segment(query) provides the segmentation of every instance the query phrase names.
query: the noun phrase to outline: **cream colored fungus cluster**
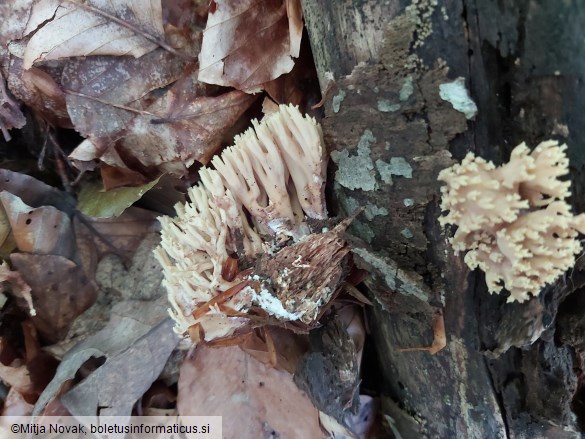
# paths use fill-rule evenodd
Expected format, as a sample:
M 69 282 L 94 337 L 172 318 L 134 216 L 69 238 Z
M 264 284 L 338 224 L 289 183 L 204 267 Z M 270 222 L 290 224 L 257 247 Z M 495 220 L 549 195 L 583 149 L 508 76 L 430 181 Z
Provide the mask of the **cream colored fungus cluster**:
M 565 152 L 568 147 L 551 140 L 540 143 L 531 153 L 524 142 L 512 151 L 510 162 L 498 167 L 470 152 L 462 162 L 440 172 L 438 179 L 447 183 L 441 188 L 442 198 L 441 208 L 449 213 L 439 219 L 441 225 L 452 224 L 459 227 L 450 241 L 455 253 L 466 252 L 465 262 L 472 269 L 479 267 L 485 274 L 488 288 L 491 293 L 499 293 L 504 288 L 509 291 L 508 302 L 527 300 L 530 296 L 539 294 L 542 287 L 553 282 L 568 269 L 574 265 L 575 257 L 581 250 L 581 245 L 577 238 L 579 232 L 585 233 L 585 213 L 574 217 L 566 200 L 570 195 L 570 182 L 560 180 L 568 171 L 569 162 Z
M 296 107 L 281 105 L 278 111 L 264 118 L 262 122 L 253 121 L 254 128 L 235 138 L 235 143 L 211 161 L 215 169 L 203 168 L 199 171 L 200 183 L 188 191 L 190 202 L 176 204 L 176 217 L 161 217 L 161 245 L 154 251 L 163 268 L 165 285 L 171 306 L 170 313 L 176 323 L 176 333 L 183 334 L 192 326 L 199 322 L 207 341 L 230 334 L 249 321 L 245 318 L 232 315 L 245 313 L 252 304 L 262 307 L 270 315 L 292 321 L 303 317 L 292 312 L 276 298 L 263 291 L 245 287 L 224 301 L 210 305 L 198 314 L 193 313 L 214 298 L 240 283 L 242 279 L 226 280 L 222 274 L 223 267 L 231 254 L 252 259 L 258 254 L 270 251 L 271 240 L 265 238 L 283 239 L 292 237 L 296 242 L 308 233 L 306 218 L 323 219 L 327 217 L 324 198 L 325 160 L 321 128 L 312 118 L 303 116 Z

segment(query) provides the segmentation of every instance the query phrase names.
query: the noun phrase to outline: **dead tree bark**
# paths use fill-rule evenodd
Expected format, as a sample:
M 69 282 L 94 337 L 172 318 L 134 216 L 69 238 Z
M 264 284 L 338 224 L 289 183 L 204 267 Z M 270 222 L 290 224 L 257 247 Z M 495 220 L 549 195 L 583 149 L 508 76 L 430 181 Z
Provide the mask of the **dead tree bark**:
M 361 205 L 367 210 L 353 225 L 355 262 L 372 272 L 366 283 L 374 303 L 370 324 L 383 377 L 383 410 L 390 429 L 404 437 L 530 438 L 543 437 L 574 437 L 585 425 L 585 396 L 582 385 L 583 341 L 585 293 L 580 288 L 585 282 L 578 263 L 574 270 L 527 304 L 509 305 L 502 296 L 489 296 L 482 273 L 469 271 L 460 257 L 454 256 L 436 219 L 440 216 L 438 172 L 471 151 L 498 164 L 508 159 L 512 147 L 525 140 L 530 146 L 550 137 L 569 143 L 575 211 L 584 212 L 585 164 L 585 125 L 580 121 L 585 111 L 585 46 L 582 41 L 582 25 L 585 21 L 585 4 L 552 0 L 522 0 L 515 2 L 488 0 L 437 1 L 381 0 L 324 2 L 316 0 L 302 0 L 305 18 L 325 100 L 324 132 L 333 163 L 329 175 L 333 188 L 330 202 L 335 213 L 348 214 Z M 478 108 L 477 116 L 453 104 L 449 96 L 440 96 L 440 85 L 454 82 L 460 77 Z M 447 333 L 447 347 L 434 356 L 426 352 L 402 352 L 398 349 L 432 344 L 433 320 L 442 313 Z M 531 344 L 534 331 L 542 336 Z

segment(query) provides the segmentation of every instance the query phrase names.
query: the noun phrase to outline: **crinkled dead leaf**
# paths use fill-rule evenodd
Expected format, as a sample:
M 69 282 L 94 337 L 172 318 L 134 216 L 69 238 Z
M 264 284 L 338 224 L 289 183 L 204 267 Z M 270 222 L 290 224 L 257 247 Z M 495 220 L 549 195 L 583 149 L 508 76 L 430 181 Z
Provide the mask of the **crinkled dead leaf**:
M 76 251 L 74 235 L 68 215 L 52 206 L 44 206 L 33 208 L 22 201 L 19 197 L 3 190 L 0 194 L 0 200 L 8 218 L 16 243 L 18 250 L 26 253 L 59 255 L 74 260 Z
M 113 254 L 108 254 L 102 257 L 97 265 L 95 279 L 99 289 L 98 298 L 94 304 L 74 321 L 65 338 L 57 344 L 44 348 L 58 358 L 63 358 L 64 354 L 75 344 L 89 337 L 105 327 L 113 309 L 119 301 L 132 300 L 132 303 L 142 303 L 144 307 L 150 307 L 149 301 L 154 301 L 163 296 L 164 292 L 160 285 L 162 278 L 161 266 L 155 261 L 152 251 L 160 241 L 159 234 L 151 232 L 146 234 L 142 241 L 131 257 L 124 260 Z M 124 228 L 124 223 L 119 225 Z M 124 264 L 130 264 L 129 268 Z
M 138 200 L 158 183 L 158 178 L 146 184 L 136 187 L 122 187 L 114 189 L 108 191 L 104 191 L 101 183 L 87 183 L 82 187 L 78 197 L 78 209 L 85 215 L 95 218 L 105 218 L 118 217 L 129 207 Z
M 301 36 L 303 27 L 300 0 L 249 0 L 234 2 L 223 0 L 213 0 L 211 4 L 199 59 L 200 65 L 199 80 L 209 83 L 233 87 L 251 93 L 261 91 L 263 84 L 291 71 L 294 65 L 293 59 L 299 56 Z
M 79 56 L 102 55 L 129 55 L 139 57 L 155 49 L 157 45 L 143 35 L 140 31 L 160 40 L 164 37 L 161 4 L 160 0 L 143 0 L 138 2 L 130 0 L 118 0 L 114 2 L 106 0 L 92 0 L 79 4 L 71 0 L 41 0 L 35 5 L 25 34 L 34 32 L 27 46 L 24 57 L 24 67 L 28 70 L 35 62 Z
M 89 307 L 96 299 L 97 288 L 93 281 L 88 278 L 81 267 L 69 259 L 55 255 L 41 255 L 22 253 L 13 253 L 10 257 L 12 263 L 32 290 L 33 303 L 36 311 L 33 321 L 40 332 L 49 340 L 56 341 L 64 336 L 74 319 Z
M 173 86 L 168 93 L 157 99 L 141 113 L 135 113 L 87 100 L 82 103 L 83 107 L 72 109 L 74 122 L 78 121 L 76 114 L 81 110 L 85 128 L 94 131 L 89 133 L 92 143 L 84 142 L 71 154 L 71 158 L 84 161 L 98 159 L 114 167 L 123 168 L 130 166 L 137 171 L 152 169 L 180 176 L 187 174 L 187 169 L 196 162 L 207 163 L 220 146 L 223 136 L 251 104 L 255 98 L 238 91 L 229 92 L 215 97 L 199 96 L 192 90 L 176 95 Z M 106 122 L 87 117 L 89 108 L 102 113 L 106 118 L 110 114 L 117 119 Z M 68 99 L 68 103 L 81 97 L 75 96 Z M 115 146 L 111 143 L 117 136 L 118 140 Z M 110 145 L 106 151 L 103 145 Z
M 149 180 L 143 175 L 138 172 L 126 168 L 112 167 L 105 163 L 102 163 L 99 169 L 104 191 L 109 191 L 117 188 L 130 186 L 134 187 L 148 184 Z M 88 162 L 92 164 L 96 162 Z
M 154 255 L 153 250 L 160 242 L 160 237 L 158 233 L 151 233 L 145 237 L 133 255 L 130 266 L 126 268 L 122 260 L 114 255 L 108 255 L 100 261 L 96 274 L 96 279 L 102 289 L 105 288 L 113 290 L 126 301 L 131 299 L 149 301 L 161 296 L 164 290 L 161 285 L 163 275 L 161 267 Z
M 319 412 L 303 392 L 299 390 L 293 382 L 291 374 L 285 371 L 275 369 L 254 358 L 237 346 L 214 348 L 202 345 L 186 358 L 181 369 L 178 385 L 178 400 L 177 404 L 180 416 L 207 415 L 223 415 L 222 430 L 224 437 L 236 437 L 244 439 L 254 439 L 267 437 L 318 438 L 326 437 L 319 424 Z

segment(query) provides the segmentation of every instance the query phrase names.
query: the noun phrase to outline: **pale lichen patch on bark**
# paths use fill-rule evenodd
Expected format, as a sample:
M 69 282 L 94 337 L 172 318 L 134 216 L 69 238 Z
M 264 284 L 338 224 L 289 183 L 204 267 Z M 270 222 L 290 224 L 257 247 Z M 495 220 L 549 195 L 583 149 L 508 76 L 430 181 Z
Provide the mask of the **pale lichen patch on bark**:
M 371 144 L 377 140 L 371 131 L 366 129 L 360 139 L 357 146 L 357 156 L 350 156 L 348 150 L 336 151 L 331 152 L 331 158 L 338 166 L 335 176 L 335 180 L 341 185 L 351 190 L 360 189 L 366 191 L 370 191 L 378 189 L 378 184 L 375 177 L 374 166 L 371 156 Z

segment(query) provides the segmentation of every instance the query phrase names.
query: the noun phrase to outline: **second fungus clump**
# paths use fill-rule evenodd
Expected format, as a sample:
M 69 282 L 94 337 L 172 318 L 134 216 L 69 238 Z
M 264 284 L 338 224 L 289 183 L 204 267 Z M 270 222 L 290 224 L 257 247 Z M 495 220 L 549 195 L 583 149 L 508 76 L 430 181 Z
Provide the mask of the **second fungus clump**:
M 455 253 L 466 252 L 465 261 L 471 270 L 478 267 L 485 272 L 488 289 L 492 293 L 499 293 L 504 288 L 509 291 L 508 302 L 527 300 L 532 295 L 538 295 L 542 287 L 553 282 L 568 269 L 574 265 L 575 257 L 582 249 L 577 234 L 585 232 L 585 214 L 574 216 L 566 200 L 570 195 L 570 182 L 559 179 L 568 173 L 569 162 L 565 152 L 567 147 L 551 140 L 540 143 L 531 153 L 524 142 L 512 151 L 510 162 L 498 167 L 470 152 L 462 162 L 443 170 L 437 178 L 447 184 L 442 189 L 441 209 L 449 213 L 439 219 L 440 225 L 453 224 L 459 227 L 450 241 Z

